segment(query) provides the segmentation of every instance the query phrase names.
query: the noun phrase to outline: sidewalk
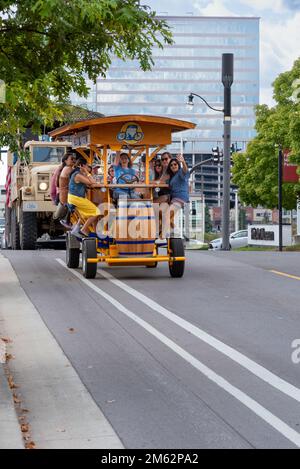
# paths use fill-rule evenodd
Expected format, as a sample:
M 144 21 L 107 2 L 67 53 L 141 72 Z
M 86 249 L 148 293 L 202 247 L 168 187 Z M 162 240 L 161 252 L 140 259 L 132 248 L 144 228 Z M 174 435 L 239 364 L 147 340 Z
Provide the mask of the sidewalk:
M 118 449 L 124 446 L 80 379 L 72 365 L 43 321 L 39 313 L 25 293 L 20 284 L 17 276 L 8 260 L 0 253 L 0 323 L 1 335 L 13 340 L 9 351 L 16 357 L 9 364 L 11 374 L 18 387 L 16 394 L 22 405 L 28 412 L 26 418 L 29 428 L 30 437 L 36 449 Z M 16 416 L 14 412 L 11 394 L 2 371 L 0 384 L 1 400 L 3 395 L 3 412 L 0 404 L 0 448 L 16 444 L 16 436 L 12 429 L 12 423 L 16 423 Z
M 4 365 L 2 362 L 2 358 L 4 354 L 5 344 L 0 340 L 0 449 L 24 449 L 23 440 L 20 427 L 16 413 L 13 400 L 12 393 L 9 387 L 5 374 Z

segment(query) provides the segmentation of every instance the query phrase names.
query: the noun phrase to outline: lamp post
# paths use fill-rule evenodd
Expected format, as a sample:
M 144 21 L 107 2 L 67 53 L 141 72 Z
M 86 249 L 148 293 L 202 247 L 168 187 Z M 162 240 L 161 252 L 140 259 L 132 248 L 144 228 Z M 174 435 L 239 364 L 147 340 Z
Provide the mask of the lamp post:
M 223 160 L 223 199 L 222 222 L 222 249 L 226 251 L 230 251 L 230 182 L 231 148 L 231 126 L 232 122 L 231 115 L 231 87 L 233 83 L 233 68 L 234 58 L 233 54 L 222 54 L 222 81 L 224 88 L 224 147 L 223 151 L 224 155 Z
M 193 105 L 194 96 L 199 97 L 208 107 L 214 111 L 224 113 L 224 118 L 223 150 L 223 197 L 222 220 L 222 250 L 229 251 L 230 249 L 230 177 L 231 147 L 231 126 L 232 122 L 231 115 L 231 87 L 233 83 L 234 76 L 233 72 L 234 60 L 234 54 L 222 54 L 222 81 L 224 88 L 224 109 L 217 109 L 213 107 L 201 96 L 195 93 L 190 93 L 188 105 Z
M 283 162 L 283 153 L 281 145 L 279 145 L 278 150 L 278 198 L 279 220 L 279 251 L 282 252 L 283 250 L 283 195 L 282 186 L 283 176 L 282 172 Z
M 235 195 L 235 231 L 239 231 L 239 217 L 238 194 L 238 189 L 237 189 L 234 191 Z

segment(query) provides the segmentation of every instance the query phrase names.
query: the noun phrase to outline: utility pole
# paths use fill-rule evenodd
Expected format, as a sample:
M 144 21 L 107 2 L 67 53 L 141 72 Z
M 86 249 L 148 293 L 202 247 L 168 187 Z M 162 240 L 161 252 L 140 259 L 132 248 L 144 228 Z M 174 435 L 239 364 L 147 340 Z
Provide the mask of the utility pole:
M 222 54 L 222 81 L 224 88 L 224 133 L 223 137 L 224 141 L 223 158 L 223 197 L 222 220 L 222 250 L 226 251 L 230 251 L 230 177 L 231 155 L 231 127 L 232 123 L 231 112 L 231 87 L 233 83 L 234 75 L 233 76 L 234 62 L 234 54 Z
M 282 187 L 283 177 L 282 173 L 283 161 L 283 154 L 281 145 L 279 145 L 278 156 L 278 198 L 279 220 L 279 251 L 282 252 L 283 250 L 283 198 Z
M 239 231 L 239 208 L 238 203 L 239 205 L 238 198 L 238 191 L 236 188 L 235 193 L 235 231 Z

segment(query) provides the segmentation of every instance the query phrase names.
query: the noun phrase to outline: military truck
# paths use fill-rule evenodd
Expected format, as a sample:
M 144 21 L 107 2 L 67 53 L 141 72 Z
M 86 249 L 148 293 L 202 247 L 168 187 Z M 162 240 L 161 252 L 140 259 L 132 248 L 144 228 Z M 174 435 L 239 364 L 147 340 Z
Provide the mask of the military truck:
M 35 249 L 37 240 L 46 234 L 46 238 L 50 239 L 54 239 L 64 234 L 64 229 L 58 221 L 53 219 L 53 214 L 56 208 L 51 199 L 50 192 L 50 184 L 52 175 L 60 163 L 63 156 L 68 148 L 73 145 L 69 142 L 53 142 L 29 141 L 23 146 L 27 156 L 21 160 L 16 158 L 15 154 L 8 153 L 8 182 L 7 186 L 8 194 L 8 202 L 6 206 L 5 217 L 5 244 L 7 248 L 27 250 L 31 250 Z

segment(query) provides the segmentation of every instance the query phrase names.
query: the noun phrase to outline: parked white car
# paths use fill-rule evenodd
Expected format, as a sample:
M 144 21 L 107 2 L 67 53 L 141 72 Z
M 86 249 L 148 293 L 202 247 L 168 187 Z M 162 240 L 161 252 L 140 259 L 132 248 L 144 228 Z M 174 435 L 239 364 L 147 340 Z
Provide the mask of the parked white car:
M 244 247 L 248 246 L 248 231 L 246 230 L 240 230 L 242 231 L 233 232 L 230 236 L 230 248 L 233 249 Z M 222 238 L 218 238 L 210 242 L 209 247 L 210 250 L 221 250 L 222 246 Z

